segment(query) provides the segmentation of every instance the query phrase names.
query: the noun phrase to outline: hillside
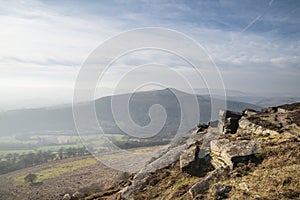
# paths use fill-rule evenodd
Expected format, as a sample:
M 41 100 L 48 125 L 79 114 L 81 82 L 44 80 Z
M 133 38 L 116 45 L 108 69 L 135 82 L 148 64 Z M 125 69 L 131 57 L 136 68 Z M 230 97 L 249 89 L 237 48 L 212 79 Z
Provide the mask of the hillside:
M 30 200 L 46 199 L 51 200 L 62 199 L 65 193 L 70 193 L 72 194 L 78 191 L 86 194 L 90 194 L 104 190 L 109 188 L 122 180 L 123 173 L 109 168 L 105 166 L 92 157 L 77 157 L 79 158 L 74 158 L 47 163 L 33 167 L 28 168 L 2 175 L 0 175 L 0 200 Z M 24 177 L 30 174 L 37 174 L 37 179 L 35 183 L 31 185 L 24 180 Z
M 91 156 L 79 156 L 60 160 L 57 160 L 35 166 L 4 174 L 0 174 L 0 200 L 41 200 L 39 199 L 56 200 L 63 199 L 66 193 L 71 195 L 69 196 L 75 196 L 80 197 L 91 195 L 98 192 L 110 190 L 110 188 L 120 184 L 128 184 L 127 181 L 130 176 L 130 174 L 110 168 L 106 166 L 95 158 Z M 156 147 L 149 147 L 145 148 L 140 148 L 127 150 L 134 152 L 152 152 Z M 24 179 L 30 174 L 35 174 L 38 178 L 32 183 L 30 183 Z
M 28 109 L 8 111 L 0 113 L 0 135 L 23 134 L 37 134 L 35 135 L 46 134 L 71 135 L 77 134 L 76 133 L 75 125 L 73 120 L 72 107 L 64 105 L 63 106 L 59 106 L 44 108 L 32 109 Z M 182 97 L 184 99 L 191 98 L 191 95 L 174 89 L 166 89 L 164 90 L 142 92 L 138 92 L 133 94 L 126 94 L 113 96 L 117 101 L 121 102 L 122 99 L 132 95 L 129 104 L 131 116 L 136 123 L 142 125 L 148 124 L 150 120 L 148 113 L 149 108 L 155 104 L 161 104 L 166 110 L 168 117 L 164 129 L 160 132 L 163 134 L 175 132 L 177 130 L 181 115 L 179 102 L 177 101 L 176 96 Z M 118 128 L 112 115 L 111 104 L 112 97 L 108 96 L 95 100 L 95 107 L 99 122 L 106 133 L 121 133 L 120 129 Z M 201 114 L 200 122 L 206 122 L 217 116 L 217 110 L 211 111 L 211 101 L 217 104 L 221 100 L 217 99 L 212 99 L 208 96 L 202 96 L 198 95 L 197 98 Z M 230 110 L 241 111 L 246 108 L 260 109 L 260 107 L 252 104 L 228 100 L 227 102 L 227 106 Z M 93 133 L 99 133 L 99 130 L 96 125 L 91 125 L 90 129 L 85 131 Z M 187 104 L 186 110 L 195 109 Z
M 192 130 L 180 139 L 175 141 L 131 179 L 127 181 L 130 186 L 116 185 L 108 190 L 85 197 L 86 200 L 99 199 L 180 199 L 300 199 L 300 193 L 300 144 L 300 103 L 262 109 L 261 113 L 246 109 L 243 113 L 228 111 L 220 111 L 219 124 L 217 128 L 208 127 L 201 125 Z M 166 163 L 166 154 L 168 158 Z

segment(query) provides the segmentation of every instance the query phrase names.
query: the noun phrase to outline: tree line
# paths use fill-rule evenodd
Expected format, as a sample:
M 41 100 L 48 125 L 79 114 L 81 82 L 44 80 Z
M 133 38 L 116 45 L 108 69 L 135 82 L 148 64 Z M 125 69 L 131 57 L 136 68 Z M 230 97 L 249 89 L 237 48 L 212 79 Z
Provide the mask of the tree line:
M 3 174 L 17 170 L 45 163 L 56 160 L 60 160 L 73 157 L 88 155 L 90 155 L 90 154 L 85 147 L 72 147 L 68 148 L 61 148 L 57 151 L 43 151 L 41 150 L 33 152 L 20 154 L 16 153 L 9 153 L 4 155 L 0 155 L 0 174 Z

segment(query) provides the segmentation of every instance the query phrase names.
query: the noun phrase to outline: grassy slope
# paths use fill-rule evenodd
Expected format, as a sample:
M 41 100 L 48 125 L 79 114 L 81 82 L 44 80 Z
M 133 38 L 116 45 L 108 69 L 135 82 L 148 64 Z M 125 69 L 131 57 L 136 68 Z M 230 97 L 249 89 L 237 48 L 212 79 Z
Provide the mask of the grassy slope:
M 68 162 L 60 164 L 58 164 L 50 168 L 43 170 L 35 172 L 35 173 L 37 176 L 37 182 L 41 182 L 46 179 L 55 178 L 65 173 L 71 172 L 76 170 L 82 168 L 92 165 L 96 164 L 98 161 L 94 158 L 84 158 L 86 159 L 82 159 Z M 25 185 L 27 184 L 24 180 L 25 175 L 22 176 L 14 177 L 15 185 Z

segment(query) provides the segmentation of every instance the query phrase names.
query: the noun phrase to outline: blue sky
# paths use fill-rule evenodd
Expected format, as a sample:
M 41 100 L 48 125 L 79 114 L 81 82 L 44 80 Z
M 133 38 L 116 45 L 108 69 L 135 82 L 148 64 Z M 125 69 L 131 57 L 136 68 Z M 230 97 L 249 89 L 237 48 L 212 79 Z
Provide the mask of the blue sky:
M 32 107 L 71 102 L 72 98 L 74 83 L 81 64 L 96 47 L 109 38 L 121 32 L 136 28 L 149 27 L 158 27 L 174 29 L 183 33 L 197 41 L 212 58 L 220 70 L 226 88 L 240 90 L 251 93 L 265 94 L 278 93 L 284 95 L 293 95 L 300 96 L 298 86 L 300 82 L 299 76 L 300 68 L 299 64 L 300 58 L 300 1 L 257 0 L 247 1 L 145 1 L 134 1 L 128 0 L 108 1 L 21 1 L 3 1 L 0 5 L 0 45 L 0 93 L 2 97 L 0 101 L 0 110 L 24 107 Z M 144 54 L 138 56 L 146 62 L 154 57 Z M 133 57 L 125 62 L 133 64 L 137 62 Z M 153 56 L 158 60 L 166 58 Z

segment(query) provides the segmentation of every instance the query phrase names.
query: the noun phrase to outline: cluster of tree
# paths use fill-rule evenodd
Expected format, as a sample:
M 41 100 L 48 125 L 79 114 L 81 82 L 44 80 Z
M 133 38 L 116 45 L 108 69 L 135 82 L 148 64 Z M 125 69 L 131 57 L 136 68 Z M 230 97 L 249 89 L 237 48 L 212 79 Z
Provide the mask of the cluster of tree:
M 154 146 L 165 145 L 170 143 L 170 140 L 156 139 L 140 139 L 136 140 L 120 141 L 114 141 L 113 143 L 117 146 L 122 149 L 128 149 L 142 147 L 149 147 Z
M 28 174 L 28 175 L 24 177 L 24 180 L 29 183 L 32 184 L 37 180 L 37 175 L 32 173 Z
M 89 153 L 86 149 L 85 147 L 81 147 L 75 148 L 76 147 L 73 147 L 69 148 L 61 148 L 57 151 L 49 151 L 51 150 L 45 151 L 39 151 L 27 153 L 28 154 L 9 153 L 0 157 L 0 174 L 2 174 L 29 167 L 56 160 L 58 160 L 79 156 L 89 155 Z

